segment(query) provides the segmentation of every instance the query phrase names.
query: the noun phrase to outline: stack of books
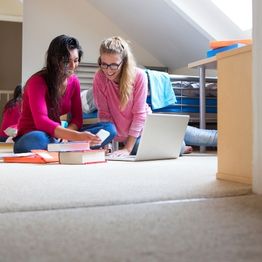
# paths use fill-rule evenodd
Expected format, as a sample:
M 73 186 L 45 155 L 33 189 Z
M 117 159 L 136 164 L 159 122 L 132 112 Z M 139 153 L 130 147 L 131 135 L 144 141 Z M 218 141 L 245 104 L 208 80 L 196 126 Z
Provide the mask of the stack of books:
M 214 41 L 210 42 L 209 45 L 211 49 L 207 51 L 207 57 L 211 57 L 214 56 L 219 53 L 222 52 L 237 48 L 242 47 L 253 43 L 251 39 L 241 39 L 239 40 L 232 40 Z
M 91 150 L 88 142 L 63 142 L 65 143 L 49 144 L 48 145 L 48 151 L 51 152 L 57 152 L 58 154 L 58 159 L 60 164 L 82 164 L 101 163 L 106 162 L 105 155 L 105 150 L 101 149 Z
M 22 163 L 45 164 L 49 163 L 72 164 L 82 164 L 101 163 L 106 162 L 105 153 L 105 149 L 99 149 L 93 150 L 89 148 L 89 143 L 85 142 L 64 142 L 66 143 L 48 144 L 48 150 L 33 150 L 27 153 L 12 153 L 13 149 L 13 144 L 2 143 L 1 147 L 3 154 L 0 150 L 0 162 L 9 163 Z

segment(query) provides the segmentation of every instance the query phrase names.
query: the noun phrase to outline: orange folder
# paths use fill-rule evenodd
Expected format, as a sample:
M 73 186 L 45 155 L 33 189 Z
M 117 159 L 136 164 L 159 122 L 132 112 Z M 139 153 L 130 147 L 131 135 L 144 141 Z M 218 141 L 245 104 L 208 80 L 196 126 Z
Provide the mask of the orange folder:
M 247 45 L 252 44 L 252 39 L 236 39 L 232 40 L 228 40 L 216 41 L 211 41 L 209 44 L 210 48 L 213 49 L 219 48 L 235 44 L 240 43 L 245 44 Z
M 30 153 L 21 153 L 13 154 L 8 156 L 4 156 L 3 158 L 3 162 L 8 163 L 35 163 L 42 164 L 49 163 L 58 162 L 58 153 L 56 152 L 49 152 L 45 150 L 32 150 L 32 152 Z

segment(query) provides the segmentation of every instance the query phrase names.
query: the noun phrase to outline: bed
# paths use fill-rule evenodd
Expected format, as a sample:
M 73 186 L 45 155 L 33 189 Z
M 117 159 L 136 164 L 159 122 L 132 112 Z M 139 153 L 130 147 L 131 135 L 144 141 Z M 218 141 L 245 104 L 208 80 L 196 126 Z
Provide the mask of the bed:
M 200 115 L 199 113 L 200 109 L 199 88 L 199 77 L 194 76 L 178 75 L 172 75 L 168 74 L 168 76 L 172 86 L 172 91 L 174 92 L 177 102 L 168 106 L 151 110 L 156 113 L 159 112 L 167 113 L 184 114 L 190 114 L 190 124 L 195 126 L 199 126 L 200 119 Z M 84 69 L 78 73 L 80 79 L 81 87 L 85 89 L 81 93 L 82 104 L 83 114 L 84 123 L 92 123 L 97 121 L 97 112 L 94 105 L 93 100 L 89 98 L 92 97 L 92 79 L 94 74 L 98 67 L 96 67 L 92 64 L 85 78 L 85 74 L 88 70 L 88 64 L 85 64 Z M 207 128 L 216 128 L 217 116 L 217 78 L 213 77 L 207 77 L 206 80 L 206 114 L 205 118 L 207 126 Z M 152 108 L 150 90 L 149 86 L 149 94 L 147 100 L 147 102 Z M 167 74 L 166 71 L 162 73 Z

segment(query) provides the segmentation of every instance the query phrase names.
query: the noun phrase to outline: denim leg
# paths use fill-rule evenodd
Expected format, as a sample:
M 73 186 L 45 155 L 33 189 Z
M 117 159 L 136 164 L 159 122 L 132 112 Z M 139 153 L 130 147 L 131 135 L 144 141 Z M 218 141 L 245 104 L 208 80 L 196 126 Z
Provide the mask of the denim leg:
M 42 131 L 32 131 L 30 132 L 25 134 L 25 135 L 18 137 L 14 138 L 15 143 L 14 144 L 14 153 L 20 153 L 29 152 L 33 149 L 47 150 L 47 147 L 48 143 L 57 143 L 57 139 L 56 139 L 52 137 L 46 133 Z
M 217 130 L 200 129 L 195 127 L 189 126 L 187 126 L 184 139 L 186 144 L 186 145 L 197 146 L 209 146 L 216 147 L 217 145 Z
M 0 136 L 0 142 L 6 142 L 6 141 L 8 137 L 4 137 Z
M 117 133 L 115 125 L 111 122 L 97 122 L 99 123 L 89 124 L 83 125 L 83 127 L 79 130 L 82 131 L 87 131 L 93 133 L 91 134 L 96 134 L 99 130 L 103 129 L 109 132 L 110 134 L 99 147 L 104 146 L 111 142 L 113 140 Z M 98 148 L 96 145 L 95 147 L 91 147 L 94 148 Z

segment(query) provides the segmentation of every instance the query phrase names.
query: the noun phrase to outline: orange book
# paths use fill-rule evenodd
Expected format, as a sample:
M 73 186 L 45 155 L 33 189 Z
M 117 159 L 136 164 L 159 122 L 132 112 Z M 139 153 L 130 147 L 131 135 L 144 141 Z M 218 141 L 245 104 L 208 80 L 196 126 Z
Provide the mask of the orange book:
M 49 152 L 45 150 L 32 150 L 32 152 L 26 153 L 16 153 L 8 155 L 3 157 L 3 162 L 8 163 L 35 163 L 42 164 L 49 163 L 58 162 L 58 153 L 56 152 Z
M 233 40 L 229 40 L 215 41 L 211 41 L 209 44 L 210 48 L 213 49 L 219 48 L 223 47 L 228 46 L 239 43 L 248 45 L 251 44 L 252 44 L 252 39 L 235 39 Z

